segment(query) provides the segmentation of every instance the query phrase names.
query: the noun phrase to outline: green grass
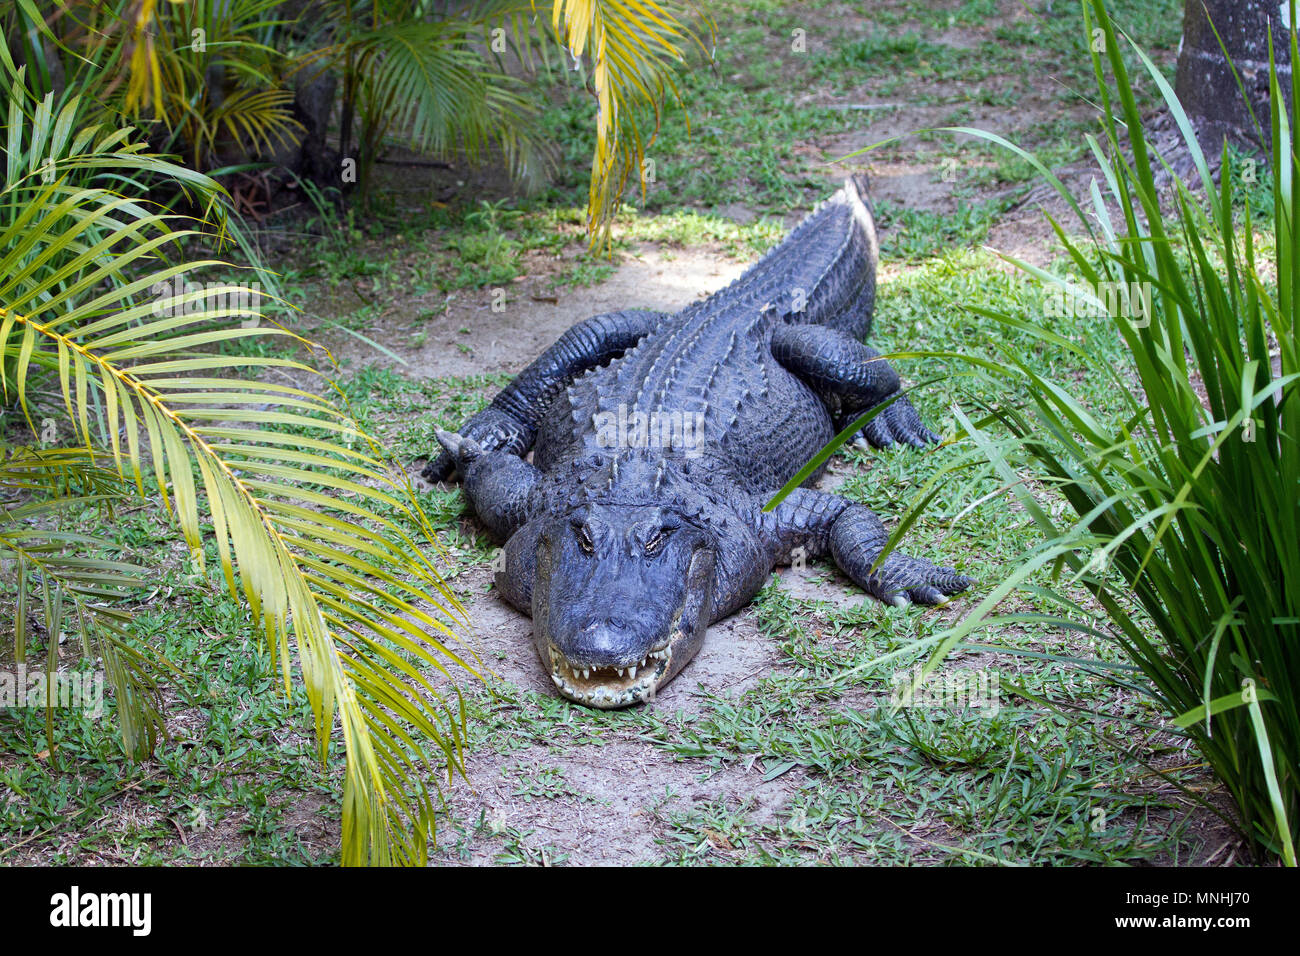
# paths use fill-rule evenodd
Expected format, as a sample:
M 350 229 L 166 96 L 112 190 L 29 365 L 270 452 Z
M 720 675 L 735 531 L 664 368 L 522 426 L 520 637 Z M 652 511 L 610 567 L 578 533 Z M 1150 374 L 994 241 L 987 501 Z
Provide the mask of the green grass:
M 1119 651 L 1042 620 L 1022 620 L 998 633 L 999 655 L 972 638 L 949 667 L 998 673 L 1005 691 L 998 716 L 887 707 L 895 676 L 926 656 L 912 645 L 936 638 L 964 608 L 889 610 L 850 589 L 847 603 L 798 596 L 795 574 L 843 585 L 833 567 L 816 563 L 801 573 L 783 569 L 744 614 L 779 657 L 747 690 L 713 692 L 689 715 L 657 708 L 604 714 L 500 682 L 467 690 L 471 754 L 487 755 L 511 799 L 523 806 L 600 808 L 571 768 L 577 749 L 588 759 L 615 743 L 640 747 L 717 793 L 697 801 L 672 788 L 640 807 L 655 839 L 648 863 L 1178 863 L 1204 854 L 1175 785 L 1206 786 L 1178 737 L 1155 729 L 1160 715 L 1151 703 L 1053 659 L 1066 649 L 1122 669 Z M 151 764 L 123 769 L 110 736 L 88 720 L 60 726 L 60 746 L 84 758 L 78 777 L 23 752 L 44 733 L 37 714 L 0 715 L 0 831 L 26 862 L 337 861 L 338 786 L 312 755 L 310 723 L 301 697 L 283 698 L 243 614 L 213 581 L 190 581 L 163 525 L 139 512 L 94 519 L 135 559 L 159 569 L 159 591 L 145 619 L 149 639 L 166 651 L 205 652 L 203 678 L 169 690 L 176 731 Z M 673 111 L 649 153 L 657 167 L 646 210 L 626 209 L 616 229 L 616 248 L 709 246 L 749 260 L 781 238 L 784 216 L 826 196 L 830 172 L 796 145 L 823 142 L 864 122 L 864 116 L 801 102 L 814 89 L 828 102 L 862 86 L 887 99 L 883 78 L 954 124 L 1031 83 L 1041 93 L 1063 87 L 1024 79 L 1024 55 L 1032 45 L 1038 69 L 1071 83 L 1083 77 L 1072 7 L 1047 34 L 988 23 L 1019 5 L 976 0 L 958 5 L 873 4 L 870 30 L 848 37 L 829 30 L 842 4 L 720 4 L 719 68 L 686 79 L 692 133 Z M 590 104 L 584 97 L 558 89 L 550 132 L 564 147 L 558 184 L 534 199 L 488 199 L 452 209 L 383 210 L 377 220 L 353 220 L 308 245 L 281 272 L 292 299 L 310 304 L 310 314 L 365 330 L 397 314 L 417 337 L 455 295 L 513 281 L 538 261 L 564 257 L 545 281 L 564 290 L 602 281 L 609 267 L 581 254 Z M 1042 314 L 1042 291 L 979 249 L 1009 201 L 989 193 L 1030 179 L 1031 169 L 982 144 L 935 137 L 906 144 L 904 158 L 929 169 L 949 155 L 962 162 L 958 211 L 944 214 L 880 203 L 885 265 L 872 342 L 880 350 L 947 349 L 989 358 L 1013 348 L 1044 376 L 1071 377 L 1077 366 L 1027 333 L 995 322 L 969 307 L 1001 308 L 1026 319 Z M 339 382 L 359 425 L 386 438 L 394 458 L 408 464 L 434 449 L 433 428 L 458 426 L 506 382 L 502 374 L 433 379 L 353 360 Z M 1003 484 L 992 467 L 975 465 L 945 483 L 902 547 L 955 565 L 987 589 L 1037 538 L 1031 518 L 997 497 L 966 510 Z M 932 475 L 963 452 L 952 446 L 928 454 L 844 452 L 836 459 L 845 494 L 896 522 Z M 438 837 L 447 859 L 558 866 L 572 853 L 551 832 L 487 814 L 446 818 Z M 906 378 L 929 383 L 912 395 L 926 420 L 941 433 L 956 431 L 950 408 L 995 402 L 998 390 L 949 360 L 900 360 Z M 490 560 L 495 548 L 469 516 L 460 491 L 432 489 L 419 498 L 448 551 L 442 564 L 452 582 Z M 1177 42 L 1176 0 L 1130 0 L 1116 14 L 1169 51 Z M 1120 368 L 1132 357 L 1106 325 L 1067 317 L 1053 331 Z M 1062 116 L 1027 132 L 1055 164 L 1077 160 L 1079 119 Z M 1117 415 L 1121 400 L 1105 380 L 1082 378 L 1072 384 L 1098 417 Z M 987 30 L 972 51 L 945 47 L 934 37 L 951 28 Z M 790 30 L 803 25 L 820 44 L 806 61 L 787 57 Z M 1043 615 L 1054 606 L 1024 591 L 1008 610 Z M 775 809 L 749 794 L 767 781 L 789 791 Z M 758 215 L 744 226 L 718 211 L 733 202 Z M 302 840 L 304 814 L 333 836 Z M 1059 705 L 1055 712 L 1007 690 L 1012 686 Z M 1045 509 L 1060 508 L 1063 498 L 1034 485 Z M 716 629 L 702 656 L 728 639 Z
M 861 37 L 838 28 L 836 3 L 805 4 L 798 12 L 776 5 L 725 3 L 712 10 L 720 25 L 714 68 L 697 61 L 680 83 L 688 114 L 670 109 L 646 155 L 654 164 L 654 178 L 643 199 L 639 184 L 630 184 L 617 231 L 616 252 L 646 241 L 687 245 L 718 241 L 728 254 L 746 258 L 779 240 L 783 217 L 820 199 L 838 172 L 823 164 L 845 151 L 827 148 L 839 134 L 865 127 L 868 137 L 876 115 L 837 109 L 855 87 L 867 87 L 873 98 L 914 106 L 946 105 L 935 125 L 969 123 L 978 107 L 1012 110 L 1027 92 L 1053 91 L 1063 104 L 1078 104 L 1091 79 L 1073 14 L 1046 16 L 1037 4 L 992 4 L 979 0 L 935 10 L 902 2 L 873 5 L 870 29 Z M 361 300 L 389 305 L 412 293 L 453 295 L 459 291 L 506 285 L 528 272 L 532 256 L 565 256 L 558 272 L 546 267 L 546 285 L 552 289 L 583 288 L 608 276 L 608 267 L 584 257 L 583 215 L 592 132 L 590 98 L 570 84 L 541 77 L 552 104 L 542 115 L 548 136 L 560 148 L 553 183 L 531 200 L 488 200 L 456 208 L 402 207 L 381 193 L 363 227 L 355 217 L 330 231 L 329 242 L 308 244 L 308 262 L 289 278 L 325 279 L 333 292 L 355 291 Z M 915 149 L 960 160 L 960 187 L 1026 183 L 1033 169 L 983 142 L 952 143 L 947 137 L 923 137 L 900 144 L 891 154 L 910 158 Z M 954 235 L 968 235 L 977 243 L 996 211 L 976 200 L 953 214 L 899 211 L 909 234 L 942 233 L 938 238 L 902 239 L 889 252 L 913 258 L 932 254 Z M 1128 0 L 1115 10 L 1149 49 L 1172 51 L 1179 42 L 1177 0 Z M 1019 139 L 1054 165 L 1083 158 L 1080 117 L 1061 115 L 1038 120 Z M 805 55 L 789 50 L 790 30 L 804 28 L 816 42 Z M 951 27 L 967 31 L 973 46 L 961 48 L 935 39 Z M 363 332 L 375 315 L 354 313 L 341 321 Z M 729 220 L 736 205 L 758 216 L 742 227 Z M 991 29 L 988 22 L 999 13 L 1018 16 Z M 1027 54 L 1035 59 L 1032 74 L 1023 69 Z M 996 91 L 983 82 L 998 79 Z
M 860 98 L 909 106 L 991 107 L 1013 111 L 1024 96 L 1050 94 L 1063 104 L 1078 105 L 1091 84 L 1090 67 L 1072 3 L 1058 17 L 1043 14 L 1042 5 L 977 1 L 944 8 L 901 2 L 872 3 L 869 25 L 861 36 L 845 29 L 840 13 L 858 8 L 839 3 L 801 4 L 798 10 L 786 6 L 723 2 L 709 9 L 720 25 L 713 69 L 699 65 L 680 82 L 691 128 L 672 110 L 645 154 L 655 162 L 656 181 L 643 205 L 649 211 L 662 212 L 691 207 L 714 210 L 737 202 L 762 213 L 781 213 L 819 199 L 830 172 L 800 146 L 830 142 L 839 135 L 891 113 L 862 114 L 836 107 Z M 576 204 L 585 189 L 585 160 L 591 149 L 590 99 L 561 90 L 553 94 L 560 104 L 545 117 L 549 135 L 564 148 L 559 177 L 547 198 Z M 1170 53 L 1178 47 L 1181 6 L 1176 0 L 1130 0 L 1116 5 L 1116 13 L 1146 49 Z M 1079 136 L 1061 137 L 1053 127 L 1057 119 L 1027 140 L 1028 144 L 1066 151 L 1063 161 L 1086 155 Z M 804 29 L 810 41 L 807 53 L 791 50 L 791 30 Z M 969 47 L 943 41 L 942 32 L 954 28 L 966 30 Z M 988 27 L 994 15 L 1023 12 L 1013 23 Z M 641 206 L 640 186 L 629 189 L 629 198 Z M 1146 90 L 1144 104 L 1155 104 L 1155 90 Z
M 966 421 L 963 429 L 1006 479 L 1026 470 L 1058 485 L 1073 515 L 1059 523 L 1024 491 L 1017 498 L 1044 538 L 1003 586 L 1020 585 L 1037 563 L 1051 560 L 1064 583 L 1086 589 L 1103 609 L 1108 636 L 1144 678 L 1139 688 L 1197 746 L 1235 802 L 1240 830 L 1258 858 L 1276 858 L 1293 867 L 1300 805 L 1296 748 L 1300 719 L 1293 691 L 1300 674 L 1295 642 L 1297 621 L 1297 477 L 1300 473 L 1294 381 L 1300 378 L 1296 325 L 1294 192 L 1299 181 L 1290 134 L 1300 120 L 1273 76 L 1272 203 L 1250 216 L 1249 199 L 1263 194 L 1255 185 L 1234 199 L 1234 156 L 1222 147 L 1223 173 L 1217 186 L 1171 87 L 1165 94 L 1194 165 L 1199 194 L 1177 180 L 1173 197 L 1165 197 L 1152 176 L 1151 150 L 1103 0 L 1091 0 L 1091 15 L 1105 28 L 1105 54 L 1094 59 L 1099 97 L 1116 105 L 1104 133 L 1110 156 L 1101 169 L 1115 217 L 1094 194 L 1095 231 L 1082 208 L 1071 208 L 1090 236 L 1063 242 L 1078 282 L 1094 289 L 1103 283 L 1148 284 L 1150 304 L 1138 313 L 1112 307 L 1099 320 L 1131 353 L 1119 366 L 1061 339 L 1041 319 L 1029 326 L 997 306 L 986 316 L 1039 337 L 1043 347 L 1067 356 L 1085 380 L 1108 385 L 1127 406 L 1120 415 L 1099 416 L 1081 386 L 1039 373 L 1034 361 L 1012 349 L 1003 350 L 1003 367 L 971 366 L 1003 392 L 986 421 L 1003 440 Z M 982 605 L 946 641 L 1002 623 Z M 1255 243 L 1255 223 L 1273 234 L 1273 262 Z M 1021 263 L 1024 272 L 1061 287 L 1063 280 Z M 1266 278 L 1275 267 L 1281 284 Z

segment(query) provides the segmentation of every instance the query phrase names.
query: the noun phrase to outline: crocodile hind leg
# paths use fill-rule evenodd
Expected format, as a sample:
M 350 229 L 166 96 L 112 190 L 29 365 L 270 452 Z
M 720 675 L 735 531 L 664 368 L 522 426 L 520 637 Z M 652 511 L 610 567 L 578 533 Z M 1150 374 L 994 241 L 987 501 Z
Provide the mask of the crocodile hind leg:
M 496 541 L 503 543 L 530 519 L 532 493 L 541 478 L 541 472 L 531 464 L 509 452 L 501 450 L 486 450 L 473 439 L 439 429 L 436 433 L 437 439 L 453 462 L 453 467 L 462 474 L 464 492 L 479 519 Z
M 798 487 L 775 510 L 761 515 L 760 525 L 778 563 L 788 562 L 797 549 L 802 548 L 807 557 L 820 557 L 829 553 L 843 572 L 868 593 L 882 601 L 899 606 L 914 603 L 929 605 L 941 604 L 947 597 L 965 590 L 972 582 L 952 568 L 937 566 L 928 561 L 892 552 L 873 570 L 889 536 L 877 516 L 867 508 L 836 495 Z
M 657 327 L 667 314 L 641 310 L 630 310 L 593 316 L 573 326 L 494 398 L 490 406 L 472 417 L 459 431 L 460 435 L 474 441 L 484 451 L 500 450 L 516 456 L 526 455 L 535 440 L 539 424 L 550 402 L 580 374 L 620 356 Z M 427 480 L 434 482 L 448 479 L 456 467 L 452 455 L 446 451 L 431 460 L 421 474 Z
M 771 343 L 772 356 L 785 368 L 808 385 L 823 403 L 840 428 L 870 409 L 889 402 L 862 430 L 862 435 L 873 447 L 882 448 L 898 442 L 920 447 L 939 441 L 939 437 L 927 428 L 906 396 L 899 394 L 901 383 L 897 372 L 874 350 L 841 331 L 818 325 L 779 325 L 774 328 Z

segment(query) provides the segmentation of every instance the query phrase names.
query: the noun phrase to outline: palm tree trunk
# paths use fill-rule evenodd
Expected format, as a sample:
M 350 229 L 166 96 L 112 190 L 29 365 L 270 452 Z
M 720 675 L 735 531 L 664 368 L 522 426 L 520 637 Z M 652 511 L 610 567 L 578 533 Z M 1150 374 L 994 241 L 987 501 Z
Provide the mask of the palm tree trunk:
M 1289 93 L 1291 74 L 1289 30 L 1285 22 L 1287 6 L 1278 0 L 1186 0 L 1182 41 L 1177 70 L 1175 90 L 1188 114 L 1198 125 L 1208 148 L 1225 137 L 1237 142 L 1266 146 L 1270 140 L 1269 75 L 1269 40 L 1271 35 L 1280 84 Z M 1245 99 L 1224 56 L 1225 49 L 1235 66 L 1246 92 Z
M 356 90 L 356 75 L 353 50 L 349 48 L 347 52 L 347 60 L 344 72 L 344 85 L 342 97 L 342 112 L 340 124 L 339 152 L 342 160 L 350 159 L 352 130 L 354 117 Z

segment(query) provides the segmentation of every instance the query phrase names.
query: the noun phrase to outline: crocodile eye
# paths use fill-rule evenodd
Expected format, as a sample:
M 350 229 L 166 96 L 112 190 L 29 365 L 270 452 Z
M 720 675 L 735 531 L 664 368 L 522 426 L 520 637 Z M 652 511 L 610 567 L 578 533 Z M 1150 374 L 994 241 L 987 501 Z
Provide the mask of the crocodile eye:
M 663 527 L 656 532 L 645 544 L 645 552 L 651 555 L 655 554 L 662 546 L 669 536 L 675 529 L 671 527 Z
M 590 535 L 589 529 L 584 525 L 579 525 L 576 529 L 579 545 L 583 552 L 589 555 L 594 553 L 594 544 Z

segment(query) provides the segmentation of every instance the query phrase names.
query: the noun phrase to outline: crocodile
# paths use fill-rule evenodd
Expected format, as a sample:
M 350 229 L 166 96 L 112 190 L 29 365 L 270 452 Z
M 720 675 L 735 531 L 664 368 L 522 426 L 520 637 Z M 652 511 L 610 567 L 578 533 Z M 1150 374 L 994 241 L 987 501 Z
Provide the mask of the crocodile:
M 435 431 L 443 452 L 423 470 L 423 478 L 441 482 L 457 472 L 476 517 L 503 548 L 494 583 L 502 599 L 533 618 L 533 639 L 542 663 L 561 695 L 589 707 L 616 708 L 650 700 L 698 653 L 709 625 L 746 606 L 778 565 L 826 555 L 865 592 L 889 604 L 940 604 L 972 583 L 955 570 L 891 550 L 880 560 L 890 534 L 867 507 L 813 487 L 825 463 L 771 510 L 763 507 L 835 435 L 875 408 L 857 438 L 879 449 L 898 443 L 922 448 L 937 442 L 903 392 L 897 372 L 862 340 L 871 327 L 878 248 L 865 177 L 859 173 L 816 209 L 732 285 L 674 314 L 635 310 L 596 315 L 572 327 L 458 431 Z

